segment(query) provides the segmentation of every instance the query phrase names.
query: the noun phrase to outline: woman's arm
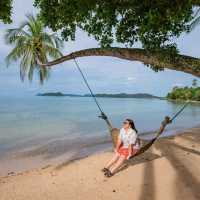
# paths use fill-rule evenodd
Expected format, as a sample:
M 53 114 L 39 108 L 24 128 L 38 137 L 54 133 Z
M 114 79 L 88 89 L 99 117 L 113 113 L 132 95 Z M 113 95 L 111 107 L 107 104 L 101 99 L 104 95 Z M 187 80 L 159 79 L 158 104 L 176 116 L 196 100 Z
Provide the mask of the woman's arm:
M 137 140 L 137 132 L 136 134 L 135 130 L 129 139 L 129 143 L 128 150 L 129 156 L 126 158 L 129 159 L 133 154 L 133 146 L 136 144 Z
M 117 144 L 115 149 L 116 153 L 119 149 L 122 143 L 121 139 L 122 138 L 118 137 Z
M 133 144 L 130 144 L 128 148 L 129 155 L 128 158 L 132 156 L 133 150 Z

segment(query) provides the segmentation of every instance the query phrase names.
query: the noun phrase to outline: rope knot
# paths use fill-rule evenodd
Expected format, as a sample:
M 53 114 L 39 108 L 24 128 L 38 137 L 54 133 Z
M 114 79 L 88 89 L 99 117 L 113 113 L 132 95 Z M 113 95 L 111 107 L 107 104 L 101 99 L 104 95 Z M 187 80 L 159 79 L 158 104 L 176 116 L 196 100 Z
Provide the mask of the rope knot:
M 108 118 L 105 114 L 105 113 L 102 112 L 100 116 L 98 117 L 101 118 L 105 120 L 109 119 Z
M 170 117 L 169 116 L 165 116 L 165 118 L 162 122 L 162 125 L 165 126 L 168 124 L 172 123 L 172 121 Z

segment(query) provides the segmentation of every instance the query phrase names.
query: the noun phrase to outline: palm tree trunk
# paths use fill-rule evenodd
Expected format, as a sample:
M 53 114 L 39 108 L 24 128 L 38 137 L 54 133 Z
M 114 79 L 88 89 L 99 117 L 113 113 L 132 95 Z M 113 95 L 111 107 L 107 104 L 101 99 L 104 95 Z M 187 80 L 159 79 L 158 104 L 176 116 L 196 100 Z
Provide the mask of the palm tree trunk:
M 150 65 L 177 71 L 179 71 L 191 74 L 195 76 L 200 77 L 200 59 L 198 58 L 193 57 L 179 54 L 174 57 L 170 57 L 167 53 L 164 57 L 162 53 L 162 58 L 160 57 L 160 53 L 150 53 L 143 49 L 131 48 L 123 48 L 111 47 L 109 48 L 94 48 L 86 49 L 78 51 L 71 53 L 53 61 L 49 62 L 45 64 L 39 63 L 42 66 L 51 66 L 59 64 L 68 60 L 69 60 L 80 57 L 93 56 L 108 56 L 115 57 L 132 61 L 139 61 L 145 64 L 149 64 Z

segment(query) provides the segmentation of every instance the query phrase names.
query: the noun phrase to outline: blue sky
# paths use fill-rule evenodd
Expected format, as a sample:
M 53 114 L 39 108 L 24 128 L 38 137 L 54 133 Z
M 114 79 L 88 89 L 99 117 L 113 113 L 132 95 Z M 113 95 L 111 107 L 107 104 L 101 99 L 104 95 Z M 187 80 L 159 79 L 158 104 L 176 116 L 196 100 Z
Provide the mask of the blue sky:
M 131 93 L 144 92 L 151 93 L 155 95 L 164 96 L 173 86 L 180 86 L 191 85 L 192 80 L 194 77 L 188 74 L 174 71 L 166 70 L 163 72 L 156 73 L 138 62 L 132 62 L 109 57 L 87 57 L 78 59 L 78 61 L 86 75 L 95 93 L 107 92 L 108 93 L 115 93 L 124 92 Z M 37 13 L 36 9 L 32 6 L 33 2 L 32 0 L 28 0 L 24 1 L 20 0 L 14 0 L 13 11 L 13 23 L 9 25 L 0 24 L 0 88 L 1 94 L 12 95 L 33 95 L 39 92 L 59 91 L 67 93 L 88 93 L 87 89 L 84 84 L 79 74 L 72 61 L 65 62 L 52 68 L 51 77 L 45 84 L 41 86 L 36 78 L 31 84 L 26 80 L 23 84 L 20 80 L 19 75 L 18 64 L 14 63 L 8 68 L 5 67 L 4 60 L 5 56 L 9 53 L 11 47 L 4 44 L 3 36 L 7 28 L 16 27 L 20 22 L 24 20 L 26 13 Z M 184 34 L 176 40 L 181 53 L 193 56 L 200 57 L 200 47 L 199 43 L 200 29 L 199 25 L 191 34 Z M 87 34 L 78 29 L 76 41 L 66 43 L 63 53 L 66 54 L 76 50 L 93 47 L 98 47 L 98 42 L 93 39 L 88 37 Z

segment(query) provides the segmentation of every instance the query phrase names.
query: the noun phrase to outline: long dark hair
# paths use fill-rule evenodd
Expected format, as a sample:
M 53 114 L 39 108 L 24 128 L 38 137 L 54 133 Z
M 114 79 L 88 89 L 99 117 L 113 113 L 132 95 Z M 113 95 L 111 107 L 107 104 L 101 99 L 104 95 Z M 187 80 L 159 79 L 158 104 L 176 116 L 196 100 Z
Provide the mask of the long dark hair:
M 126 121 L 128 121 L 132 129 L 135 130 L 136 133 L 138 133 L 138 131 L 135 126 L 134 121 L 131 119 L 126 119 Z

